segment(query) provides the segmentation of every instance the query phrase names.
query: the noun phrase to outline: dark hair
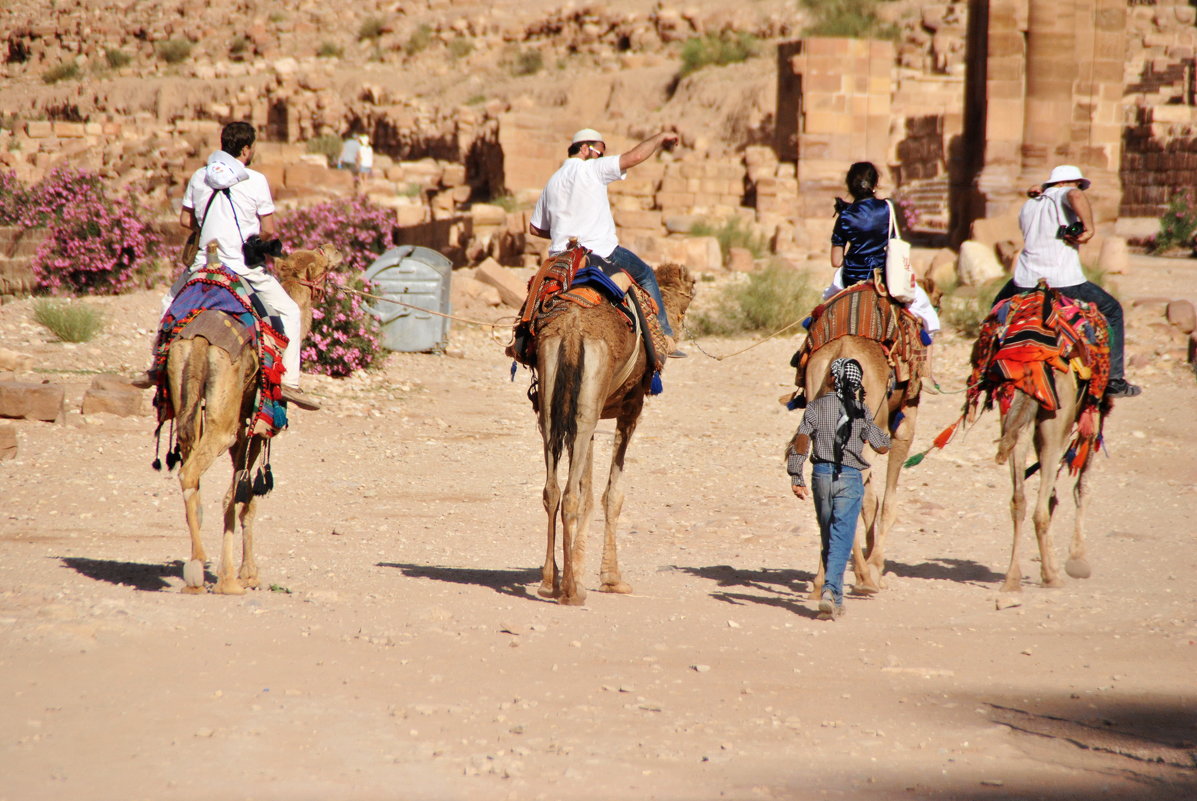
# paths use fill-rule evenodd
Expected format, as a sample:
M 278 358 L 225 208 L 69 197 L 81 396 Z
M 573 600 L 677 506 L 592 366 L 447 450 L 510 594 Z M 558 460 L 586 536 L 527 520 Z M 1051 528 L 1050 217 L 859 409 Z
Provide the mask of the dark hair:
M 579 153 L 582 146 L 588 144 L 587 142 L 576 142 L 578 143 L 573 143 L 568 147 L 567 155 L 571 157 L 576 155 Z
M 880 176 L 875 166 L 869 162 L 858 162 L 851 165 L 847 173 L 846 182 L 849 192 L 856 201 L 873 196 Z
M 242 150 L 253 145 L 256 139 L 256 133 L 254 127 L 249 122 L 240 121 L 227 124 L 223 129 L 221 135 L 221 150 L 236 158 L 240 156 Z

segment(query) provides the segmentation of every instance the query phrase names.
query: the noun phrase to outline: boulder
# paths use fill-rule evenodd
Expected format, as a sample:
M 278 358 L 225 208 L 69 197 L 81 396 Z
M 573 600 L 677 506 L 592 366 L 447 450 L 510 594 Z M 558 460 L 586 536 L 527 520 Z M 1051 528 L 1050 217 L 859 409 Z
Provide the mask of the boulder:
M 1019 242 L 1023 240 L 1018 218 L 1018 208 L 1012 212 L 998 217 L 988 218 L 979 218 L 973 221 L 971 228 L 971 239 L 982 243 L 992 248 L 996 246 L 998 242 L 1006 241 Z
M 139 416 L 145 413 L 144 393 L 130 384 L 125 379 L 115 376 L 98 376 L 83 396 L 81 407 L 82 414 L 87 415 L 99 413 L 106 413 L 122 416 Z
M 1004 271 L 1002 266 L 996 255 L 992 246 L 975 240 L 968 240 L 961 244 L 959 258 L 957 266 L 957 276 L 961 284 L 973 286 L 979 286 L 1003 275 Z
M 1192 302 L 1185 299 L 1171 300 L 1167 305 L 1165 313 L 1168 321 L 1186 334 L 1192 333 L 1197 326 L 1197 313 Z
M 1107 274 L 1125 274 L 1129 264 L 1129 253 L 1127 240 L 1123 237 L 1113 236 L 1107 236 L 1102 244 L 1098 258 L 1098 270 Z
M 53 422 L 61 418 L 64 411 L 65 390 L 61 386 L 50 384 L 37 384 L 11 381 L 0 383 L 0 417 L 37 420 Z
M 481 227 L 492 227 L 505 226 L 507 221 L 507 212 L 501 207 L 496 205 L 483 203 L 475 203 L 470 206 L 469 212 L 476 230 Z
M 517 308 L 521 307 L 526 296 L 526 286 L 511 270 L 503 267 L 492 258 L 488 258 L 476 267 L 475 277 L 479 281 L 493 287 L 497 290 L 503 303 L 510 307 Z
M 33 361 L 31 356 L 2 348 L 0 348 L 0 371 L 9 372 L 29 372 L 32 368 Z
M 734 272 L 750 272 L 756 269 L 756 265 L 753 254 L 749 249 L 740 247 L 731 247 L 729 250 L 727 268 Z
M 682 248 L 686 258 L 679 260 L 691 270 L 701 272 L 710 272 L 723 270 L 723 259 L 718 240 L 712 236 L 698 236 L 685 238 Z
M 949 248 L 942 248 L 936 252 L 932 258 L 926 274 L 922 277 L 932 279 L 937 286 L 944 287 L 954 282 L 956 278 L 957 253 Z
M 15 426 L 7 425 L 0 425 L 0 461 L 15 459 L 18 453 L 18 443 Z
M 1004 240 L 997 243 L 995 249 L 999 260 L 1003 267 L 1007 271 L 1012 271 L 1023 247 L 1018 243 L 1011 240 Z

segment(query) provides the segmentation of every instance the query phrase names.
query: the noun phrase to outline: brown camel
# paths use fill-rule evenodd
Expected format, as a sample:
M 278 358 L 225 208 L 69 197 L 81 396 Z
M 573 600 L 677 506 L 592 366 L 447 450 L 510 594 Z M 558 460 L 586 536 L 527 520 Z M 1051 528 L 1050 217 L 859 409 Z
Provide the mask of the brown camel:
M 191 543 L 191 556 L 184 568 L 184 592 L 203 593 L 205 553 L 201 538 L 200 479 L 218 457 L 228 450 L 233 464 L 233 478 L 225 499 L 222 550 L 215 593 L 240 594 L 258 586 L 258 569 L 253 553 L 253 524 L 257 497 L 251 491 L 247 500 L 238 500 L 237 485 L 248 477 L 261 452 L 264 438 L 250 435 L 244 421 L 253 416 L 259 365 L 255 348 L 243 347 L 236 358 L 201 336 L 193 339 L 178 339 L 170 345 L 167 366 L 169 396 L 177 418 L 177 437 L 182 461 L 179 473 Z M 303 336 L 310 329 L 312 290 L 321 284 L 327 272 L 341 262 L 342 255 L 329 244 L 315 251 L 299 251 L 275 260 L 275 272 L 287 293 L 298 303 L 303 315 Z M 239 518 L 242 530 L 242 561 L 239 573 L 233 574 L 234 529 Z M 224 312 L 209 311 L 202 314 L 220 314 Z
M 620 485 L 627 448 L 641 413 L 646 392 L 646 355 L 644 347 L 616 307 L 606 304 L 584 309 L 573 304 L 543 325 L 538 335 L 537 368 L 540 383 L 539 424 L 544 443 L 546 474 L 543 501 L 548 518 L 546 555 L 538 594 L 568 605 L 581 605 L 587 596 L 576 579 L 584 563 L 585 544 L 592 508 L 593 435 L 599 419 L 615 418 L 616 424 L 611 466 L 603 501 L 605 513 L 604 545 L 600 572 L 601 592 L 630 593 L 632 588 L 621 579 L 617 558 L 615 533 L 624 498 Z M 685 267 L 669 263 L 656 270 L 669 322 L 678 331 L 693 294 L 694 280 Z M 558 465 L 564 453 L 569 455 L 569 466 L 564 493 L 557 484 Z M 556 561 L 556 523 L 560 513 L 562 536 L 562 568 L 559 573 Z
M 1013 540 L 1011 561 L 997 601 L 998 609 L 1019 605 L 1022 575 L 1019 560 L 1020 539 L 1027 508 L 1025 490 L 1027 456 L 1033 440 L 1039 464 L 1040 481 L 1037 500 L 1033 516 L 1041 563 L 1041 578 L 1045 587 L 1059 587 L 1062 583 L 1049 534 L 1053 514 L 1057 505 L 1056 486 L 1059 466 L 1067 448 L 1078 415 L 1080 394 L 1075 374 L 1070 369 L 1066 377 L 1057 376 L 1055 383 L 1059 400 L 1059 408 L 1048 412 L 1034 397 L 1016 389 L 1011 405 L 1001 419 L 1001 434 L 996 460 L 998 464 L 1009 462 L 1013 489 L 1010 508 L 1013 522 Z M 1088 459 L 1080 466 L 1072 492 L 1076 509 L 1073 536 L 1065 570 L 1072 578 L 1089 578 L 1091 570 L 1086 558 L 1083 524 L 1085 479 L 1092 459 Z
M 874 340 L 855 336 L 844 336 L 829 342 L 812 353 L 805 372 L 805 398 L 813 399 L 831 390 L 830 363 L 839 357 L 852 358 L 861 364 L 867 405 L 876 410 L 874 420 L 884 431 L 890 431 L 890 422 L 901 412 L 901 419 L 891 434 L 892 444 L 886 462 L 884 491 L 879 494 L 874 476 L 878 468 L 875 457 L 864 479 L 865 489 L 861 515 L 866 537 L 867 550 L 862 549 L 860 537 L 855 538 L 853 546 L 853 566 L 856 578 L 854 586 L 857 593 L 874 594 L 884 587 L 884 541 L 897 516 L 898 496 L 897 488 L 901 470 L 913 443 L 919 402 L 919 390 L 912 392 L 908 381 L 892 387 L 890 381 L 891 369 L 881 345 Z M 825 567 L 820 560 L 809 598 L 819 599 L 823 587 Z

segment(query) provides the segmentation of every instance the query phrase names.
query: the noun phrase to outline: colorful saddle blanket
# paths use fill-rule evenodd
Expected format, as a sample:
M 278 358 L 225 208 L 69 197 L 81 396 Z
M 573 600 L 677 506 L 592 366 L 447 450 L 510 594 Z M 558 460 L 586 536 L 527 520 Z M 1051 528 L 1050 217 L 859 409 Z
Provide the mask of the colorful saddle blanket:
M 635 316 L 639 313 L 649 348 L 654 360 L 654 372 L 660 373 L 667 355 L 665 337 L 658 318 L 658 307 L 649 293 L 633 281 L 628 293 L 630 298 L 620 299 L 621 290 L 600 270 L 587 264 L 588 251 L 582 248 L 572 248 L 546 260 L 539 271 L 529 282 L 529 292 L 515 327 L 513 342 L 507 349 L 507 354 L 520 363 L 530 367 L 535 367 L 537 334 L 546 323 L 572 305 L 590 309 L 603 303 L 611 303 L 624 314 L 629 328 L 635 328 Z M 659 378 L 654 376 L 654 384 L 659 384 Z
M 800 372 L 796 382 L 801 389 L 804 382 L 805 367 L 812 353 L 828 343 L 844 336 L 857 336 L 877 341 L 884 348 L 897 381 L 909 382 L 912 393 L 917 395 L 926 361 L 926 346 L 922 337 L 923 328 L 921 319 L 877 288 L 873 280 L 855 284 L 837 293 L 812 311 L 806 339 L 790 363 Z
M 281 384 L 283 372 L 282 354 L 289 340 L 281 333 L 281 322 L 270 316 L 240 277 L 223 266 L 198 269 L 176 297 L 161 322 L 154 349 L 153 371 L 158 380 L 154 400 L 160 426 L 175 416 L 167 385 L 166 364 L 170 346 L 176 339 L 203 336 L 214 344 L 227 350 L 235 358 L 243 347 L 250 345 L 256 348 L 260 367 L 253 416 L 248 423 L 250 436 L 272 437 L 287 426 L 287 403 L 281 399 Z M 222 312 L 220 324 L 212 322 L 204 312 Z
M 991 408 L 996 398 L 1002 415 L 1008 411 L 1017 389 L 1034 397 L 1046 410 L 1058 410 L 1060 403 L 1054 373 L 1072 370 L 1082 382 L 1076 432 L 1067 457 L 1071 471 L 1080 470 L 1091 452 L 1100 446 L 1103 421 L 1111 405 L 1103 398 L 1109 379 L 1109 330 L 1105 319 L 1092 304 L 1069 298 L 1043 284 L 1034 290 L 1019 294 L 998 304 L 983 323 L 971 356 L 972 369 L 967 388 L 965 411 L 973 411 L 983 400 L 985 409 Z

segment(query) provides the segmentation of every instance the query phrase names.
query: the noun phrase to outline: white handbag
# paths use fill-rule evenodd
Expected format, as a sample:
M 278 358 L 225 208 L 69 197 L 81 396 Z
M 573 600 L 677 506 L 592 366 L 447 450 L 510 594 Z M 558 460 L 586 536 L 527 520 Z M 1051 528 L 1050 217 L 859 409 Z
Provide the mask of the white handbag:
M 892 201 L 886 200 L 889 210 L 889 236 L 886 257 L 885 282 L 889 295 L 901 303 L 908 304 L 916 298 L 916 277 L 910 261 L 911 245 L 900 238 L 896 224 L 895 213 Z

